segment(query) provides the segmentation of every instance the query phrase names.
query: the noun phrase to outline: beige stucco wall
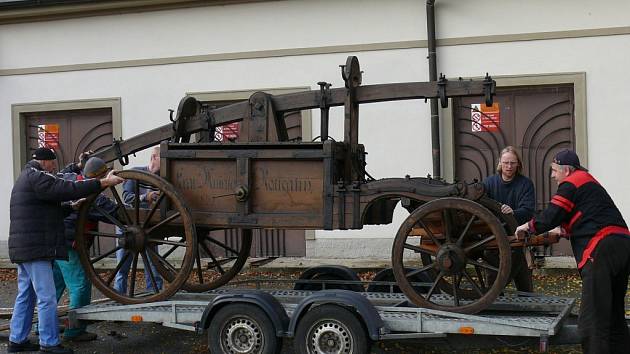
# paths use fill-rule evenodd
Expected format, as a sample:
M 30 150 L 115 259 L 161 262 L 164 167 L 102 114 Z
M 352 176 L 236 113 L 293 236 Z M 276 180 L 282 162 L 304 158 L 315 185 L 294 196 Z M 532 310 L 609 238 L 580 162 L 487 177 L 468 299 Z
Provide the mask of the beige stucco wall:
M 355 1 L 297 0 L 229 5 L 18 24 L 0 26 L 0 117 L 9 128 L 12 104 L 120 97 L 123 137 L 129 137 L 168 122 L 168 108 L 174 108 L 185 92 L 208 92 L 279 87 L 316 87 L 316 81 L 330 81 L 335 88 L 343 85 L 338 68 L 348 55 L 357 55 L 364 71 L 363 84 L 428 80 L 424 2 L 408 0 L 371 0 Z M 630 217 L 630 192 L 624 180 L 630 169 L 625 163 L 626 137 L 630 124 L 625 88 L 630 74 L 625 68 L 630 56 L 630 2 L 608 0 L 605 5 L 581 0 L 489 1 L 437 0 L 436 4 L 439 71 L 450 77 L 478 77 L 485 74 L 510 76 L 567 73 L 584 73 L 586 80 L 586 118 L 589 166 L 594 175 L 606 186 L 625 216 Z M 360 139 L 368 151 L 368 170 L 375 177 L 425 175 L 431 172 L 429 107 L 422 101 L 365 105 L 361 107 Z M 368 227 L 361 231 L 316 232 L 317 238 L 387 238 L 393 235 L 406 214 L 400 210 L 390 226 Z M 5 174 L 0 179 L 0 239 L 7 238 L 9 214 L 8 202 L 13 179 L 12 174 Z M 0 131 L 0 163 L 11 167 L 13 144 L 9 129 Z M 342 109 L 336 109 L 332 111 L 331 132 L 336 139 L 342 137 Z M 319 113 L 313 111 L 313 137 L 319 133 Z M 140 162 L 147 157 L 139 153 Z

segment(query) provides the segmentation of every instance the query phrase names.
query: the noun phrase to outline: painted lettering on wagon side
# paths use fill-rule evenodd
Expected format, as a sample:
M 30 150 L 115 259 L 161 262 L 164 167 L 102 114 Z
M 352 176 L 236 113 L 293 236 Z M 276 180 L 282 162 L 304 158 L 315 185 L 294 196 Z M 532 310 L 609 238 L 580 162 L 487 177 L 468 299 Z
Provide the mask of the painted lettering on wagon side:
M 301 192 L 312 193 L 313 191 L 312 181 L 308 178 L 300 177 L 291 177 L 269 176 L 269 171 L 265 169 L 262 170 L 263 178 L 263 183 L 265 191 L 272 192 Z
M 192 173 L 189 169 L 180 169 L 176 171 L 176 185 L 183 190 L 192 190 L 205 189 L 227 191 L 225 190 L 232 191 L 236 186 L 236 178 L 229 176 L 225 176 L 215 175 L 214 171 L 210 168 L 205 167 Z

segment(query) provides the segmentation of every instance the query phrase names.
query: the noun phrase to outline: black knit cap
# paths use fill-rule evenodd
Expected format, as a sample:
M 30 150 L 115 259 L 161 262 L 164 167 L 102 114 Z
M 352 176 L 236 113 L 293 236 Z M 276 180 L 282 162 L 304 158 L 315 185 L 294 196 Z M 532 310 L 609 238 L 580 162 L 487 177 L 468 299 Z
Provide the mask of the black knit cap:
M 56 155 L 54 151 L 52 149 L 48 148 L 40 147 L 33 152 L 32 157 L 33 159 L 38 160 L 54 160 L 56 159 Z
M 95 178 L 99 177 L 103 175 L 107 172 L 108 168 L 105 162 L 101 159 L 97 157 L 92 157 L 87 160 L 83 169 L 83 173 L 85 177 L 91 178 Z

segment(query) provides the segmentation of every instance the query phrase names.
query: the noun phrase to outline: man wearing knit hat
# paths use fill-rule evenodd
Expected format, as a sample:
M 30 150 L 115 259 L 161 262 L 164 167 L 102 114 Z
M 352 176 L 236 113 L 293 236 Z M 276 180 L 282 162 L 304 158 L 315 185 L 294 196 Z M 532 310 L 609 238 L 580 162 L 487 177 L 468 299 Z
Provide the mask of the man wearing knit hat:
M 64 219 L 67 251 L 69 256 L 68 260 L 55 260 L 55 283 L 57 302 L 62 297 L 64 290 L 68 288 L 69 298 L 69 309 L 76 309 L 90 304 L 92 285 L 81 264 L 79 256 L 76 250 L 75 236 L 78 217 L 78 211 L 74 210 L 71 214 Z M 106 175 L 108 168 L 105 162 L 97 157 L 92 157 L 80 165 L 83 169 L 80 174 L 65 171 L 71 170 L 68 166 L 58 175 L 62 178 L 71 181 L 80 181 L 93 178 L 98 179 Z M 86 331 L 86 325 L 82 324 L 76 328 L 67 328 L 64 332 L 64 340 L 77 342 L 95 340 L 98 335 Z M 100 210 L 115 218 L 119 206 L 101 192 L 93 203 L 98 206 Z M 86 228 L 92 231 L 97 231 L 99 222 L 111 223 L 109 218 L 92 208 L 89 212 Z
M 549 205 L 543 212 L 517 228 L 517 236 L 521 236 L 523 232 L 542 233 L 561 225 L 569 237 L 582 281 L 581 303 L 578 326 L 584 353 L 627 353 L 630 346 L 630 335 L 625 318 L 625 306 L 624 302 L 630 273 L 630 232 L 620 212 L 607 192 L 580 163 L 578 156 L 572 150 L 564 150 L 557 153 L 551 165 L 551 176 L 558 184 L 558 190 L 551 200 Z
M 60 345 L 58 329 L 57 306 L 53 275 L 53 261 L 57 259 L 68 259 L 65 241 L 63 217 L 67 210 L 61 202 L 79 199 L 99 192 L 103 189 L 124 182 L 112 172 L 104 178 L 72 182 L 59 178 L 51 173 L 56 167 L 56 153 L 51 149 L 42 147 L 35 150 L 32 155 L 32 160 L 27 163 L 15 183 L 11 193 L 10 206 L 9 257 L 13 263 L 17 263 L 18 275 L 18 289 L 11 320 L 8 352 L 36 351 L 65 354 L 74 352 Z M 31 328 L 35 303 L 38 307 L 39 345 L 31 343 L 28 338 Z

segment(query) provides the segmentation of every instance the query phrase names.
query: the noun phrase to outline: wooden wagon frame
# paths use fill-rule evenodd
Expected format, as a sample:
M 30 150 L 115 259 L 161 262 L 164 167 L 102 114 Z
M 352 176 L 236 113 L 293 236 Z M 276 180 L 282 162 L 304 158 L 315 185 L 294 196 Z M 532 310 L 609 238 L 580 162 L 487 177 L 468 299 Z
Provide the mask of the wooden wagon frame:
M 328 83 L 320 83 L 320 90 L 273 96 L 262 92 L 254 93 L 249 100 L 218 108 L 208 108 L 191 96 L 183 97 L 171 123 L 123 141 L 115 141 L 111 147 L 95 154 L 108 162 L 118 160 L 125 165 L 130 154 L 161 143 L 161 175 L 131 170 L 120 171 L 119 176 L 135 181 L 135 195 L 139 195 L 141 187 L 160 191 L 158 202 L 146 206 L 137 198 L 129 205 L 124 205 L 117 217 L 105 216 L 120 229 L 116 234 L 84 230 L 90 209 L 104 213 L 90 199 L 81 207 L 77 235 L 81 260 L 92 282 L 106 295 L 123 303 L 139 303 L 163 300 L 181 289 L 198 292 L 214 289 L 225 284 L 240 272 L 249 254 L 253 229 L 361 229 L 363 225 L 391 223 L 395 206 L 400 202 L 411 212 L 395 236 L 392 252 L 392 267 L 398 285 L 411 301 L 420 306 L 465 313 L 478 312 L 494 301 L 509 280 L 511 249 L 507 236 L 513 233 L 516 223 L 512 216 L 501 214 L 497 203 L 485 197 L 481 183 L 448 183 L 428 177 L 372 179 L 365 171 L 366 153 L 358 138 L 359 104 L 408 99 L 439 99 L 444 108 L 451 96 L 479 96 L 491 105 L 496 83 L 488 76 L 483 80 L 466 80 L 398 83 L 362 86 L 358 58 L 350 56 L 341 68 L 345 87 L 332 89 Z M 321 109 L 321 136 L 314 142 L 289 141 L 284 119 L 286 113 L 315 108 Z M 344 141 L 335 141 L 328 136 L 329 108 L 344 105 Z M 141 258 L 145 269 L 153 283 L 158 273 L 165 279 L 164 288 L 146 292 L 135 281 Z M 239 121 L 241 142 L 212 142 L 216 128 Z M 126 255 L 112 271 L 97 270 L 97 262 L 123 249 Z M 127 291 L 119 294 L 114 287 L 115 276 L 126 263 L 131 265 Z M 115 238 L 114 246 L 100 255 L 90 254 L 90 241 L 95 238 Z M 239 237 L 236 245 L 209 236 L 209 230 L 236 229 Z M 429 284 L 414 283 L 419 273 L 429 274 L 432 280 Z M 117 203 L 123 205 L 118 189 L 110 188 Z M 203 142 L 191 142 L 193 134 L 201 134 Z M 209 259 L 208 268 L 203 265 L 201 258 Z

